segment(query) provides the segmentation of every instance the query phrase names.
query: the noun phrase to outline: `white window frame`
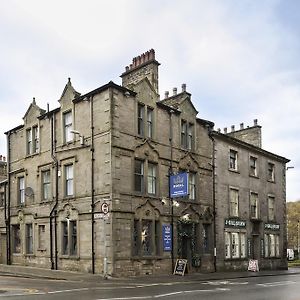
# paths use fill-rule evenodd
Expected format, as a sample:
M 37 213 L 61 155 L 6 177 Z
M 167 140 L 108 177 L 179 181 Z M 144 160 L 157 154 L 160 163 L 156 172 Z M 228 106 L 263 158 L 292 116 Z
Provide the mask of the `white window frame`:
M 155 195 L 156 195 L 157 191 L 157 165 L 153 163 L 149 162 L 148 161 L 147 168 L 148 166 L 147 186 L 147 190 L 148 194 Z
M 64 142 L 67 143 L 72 142 L 74 137 L 73 133 L 71 133 L 71 132 L 73 125 L 73 117 L 71 109 L 70 111 L 63 112 L 63 122 L 64 134 L 63 139 L 64 137 Z
M 270 221 L 274 221 L 275 219 L 275 197 L 272 195 L 268 195 L 268 220 Z
M 24 205 L 25 203 L 25 178 L 24 176 L 20 176 L 17 181 L 18 183 L 18 204 L 20 205 Z
M 189 172 L 188 175 L 189 194 L 189 200 L 193 201 L 196 200 L 196 174 L 192 172 Z
M 65 166 L 64 164 L 65 178 L 65 195 L 66 197 L 70 197 L 74 196 L 74 164 L 66 164 Z
M 238 217 L 239 215 L 239 191 L 237 188 L 231 187 L 229 189 L 229 215 L 232 217 Z
M 258 205 L 259 205 L 258 202 L 259 202 L 258 197 L 258 193 L 257 193 L 250 191 L 250 218 L 253 219 L 258 219 L 259 217 L 258 210 L 259 212 Z M 255 211 L 253 216 L 253 214 L 252 207 L 255 207 Z
M 49 169 L 48 170 L 44 170 L 41 172 L 42 182 L 42 200 L 45 201 L 50 200 L 51 198 L 51 173 Z M 47 174 L 48 174 L 48 177 L 44 176 Z M 48 181 L 45 180 L 48 179 Z

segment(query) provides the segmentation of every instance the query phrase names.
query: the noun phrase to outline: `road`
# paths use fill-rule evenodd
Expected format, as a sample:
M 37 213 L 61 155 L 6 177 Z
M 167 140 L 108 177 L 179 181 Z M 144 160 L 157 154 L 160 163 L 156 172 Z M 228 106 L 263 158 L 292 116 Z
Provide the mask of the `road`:
M 5 299 L 9 299 L 13 300 L 18 299 L 29 300 L 41 299 L 45 300 L 52 299 L 58 300 L 62 299 L 83 300 L 125 300 L 170 299 L 175 300 L 183 299 L 236 300 L 258 300 L 262 299 L 283 300 L 300 300 L 300 274 L 292 275 L 270 276 L 236 279 L 208 281 L 191 281 L 183 282 L 177 281 L 175 275 L 171 283 L 148 283 L 138 284 L 131 281 L 116 281 L 114 280 L 102 281 L 98 283 L 55 280 L 35 279 L 6 276 L 0 276 L 0 300 Z

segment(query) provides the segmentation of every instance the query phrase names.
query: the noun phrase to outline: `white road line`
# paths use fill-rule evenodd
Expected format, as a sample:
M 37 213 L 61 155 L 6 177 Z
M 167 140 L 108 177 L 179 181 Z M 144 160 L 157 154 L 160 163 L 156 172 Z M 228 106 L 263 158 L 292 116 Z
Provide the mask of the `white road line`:
M 283 281 L 279 282 L 273 282 L 261 284 L 257 284 L 258 286 L 267 287 L 271 287 L 282 286 L 287 285 L 294 284 L 297 282 L 291 281 Z
M 85 291 L 91 289 L 89 288 L 78 288 L 80 289 L 76 289 L 60 290 L 47 292 L 47 294 L 52 294 L 63 293 L 68 292 L 81 291 Z

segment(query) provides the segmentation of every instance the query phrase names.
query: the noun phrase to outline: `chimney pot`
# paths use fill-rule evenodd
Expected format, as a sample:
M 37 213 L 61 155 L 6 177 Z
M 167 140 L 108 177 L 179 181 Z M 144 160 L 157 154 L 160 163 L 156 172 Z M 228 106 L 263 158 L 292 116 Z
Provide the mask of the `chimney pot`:
M 258 120 L 256 119 L 254 119 L 254 126 L 257 126 L 258 124 Z
M 234 132 L 235 130 L 235 126 L 233 124 L 231 127 L 231 132 Z
M 184 82 L 182 85 L 182 92 L 186 92 L 186 84 Z
M 244 128 L 244 124 L 242 123 L 240 123 L 240 129 L 243 130 Z
M 169 91 L 165 91 L 165 99 L 169 98 Z
M 177 95 L 177 88 L 175 86 L 173 89 L 173 96 Z
M 227 134 L 227 127 L 225 127 L 224 130 L 224 134 Z
M 6 161 L 6 157 L 4 155 L 3 157 L 3 161 Z
M 0 155 L 0 161 L 2 161 L 2 155 Z
M 126 72 L 129 71 L 129 66 L 126 66 L 125 69 Z
M 220 133 L 221 131 L 220 127 L 219 129 L 218 127 L 217 132 Z

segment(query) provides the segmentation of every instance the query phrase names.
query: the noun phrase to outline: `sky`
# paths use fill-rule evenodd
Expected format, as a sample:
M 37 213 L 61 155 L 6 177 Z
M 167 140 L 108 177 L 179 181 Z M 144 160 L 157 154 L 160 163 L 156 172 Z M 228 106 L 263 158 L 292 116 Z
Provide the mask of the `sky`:
M 156 59 L 161 63 L 159 71 L 159 90 L 162 99 L 166 90 L 171 91 L 176 86 L 180 92 L 182 83 L 187 83 L 187 91 L 192 94 L 192 101 L 199 112 L 198 117 L 213 121 L 216 129 L 235 125 L 238 129 L 240 122 L 247 126 L 253 126 L 253 119 L 258 119 L 258 124 L 262 126 L 262 141 L 264 149 L 290 159 L 288 166 L 293 167 L 287 171 L 287 201 L 300 200 L 300 185 L 297 181 L 300 176 L 300 32 L 300 0 L 156 0 L 107 0 L 50 0 L 0 0 L 0 154 L 6 155 L 6 139 L 4 132 L 24 123 L 23 117 L 34 96 L 39 107 L 46 109 L 48 102 L 51 110 L 59 106 L 58 101 L 69 76 L 77 92 L 86 93 L 111 81 L 121 85 L 120 75 L 131 62 L 132 58 L 152 48 L 156 50 Z

